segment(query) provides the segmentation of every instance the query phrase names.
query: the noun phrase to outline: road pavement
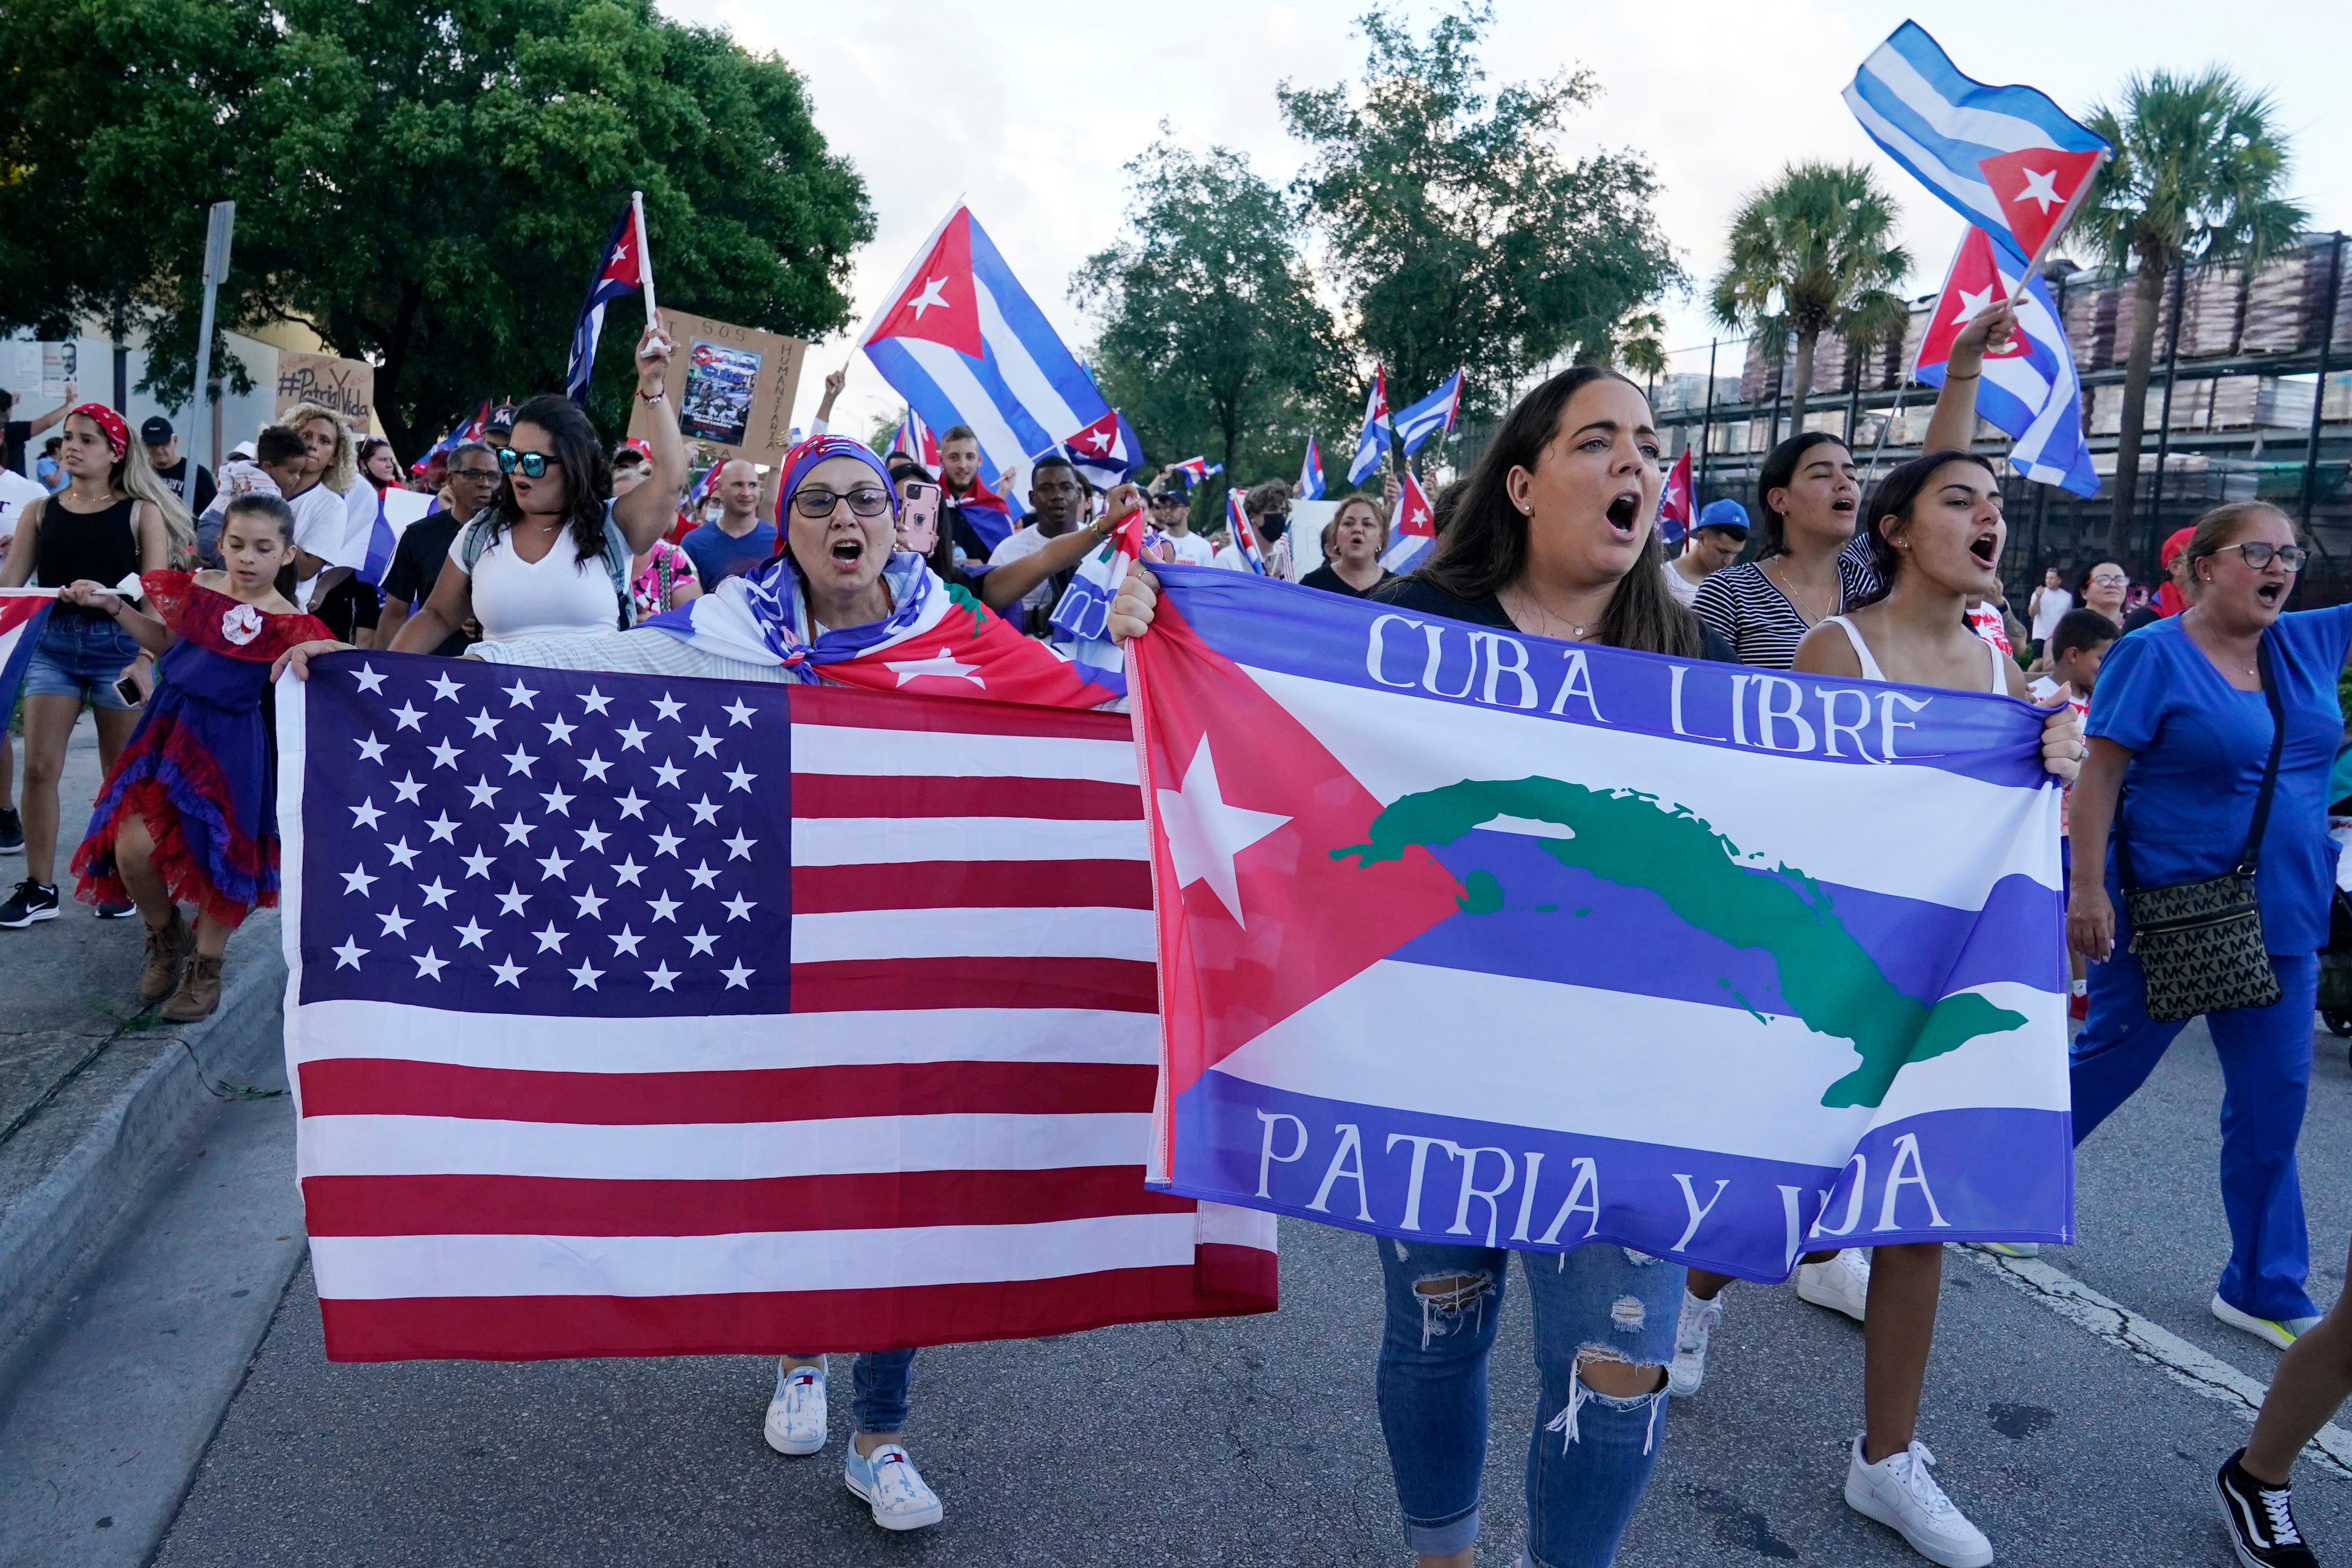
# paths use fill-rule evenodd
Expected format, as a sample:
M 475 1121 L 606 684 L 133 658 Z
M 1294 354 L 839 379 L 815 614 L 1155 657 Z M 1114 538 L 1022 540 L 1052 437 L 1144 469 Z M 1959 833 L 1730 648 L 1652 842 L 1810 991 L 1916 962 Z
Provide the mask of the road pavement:
M 840 1358 L 832 1448 L 808 1460 L 773 1455 L 759 1437 L 773 1364 L 753 1359 L 335 1365 L 325 1363 L 308 1270 L 298 1273 L 155 1560 L 159 1568 L 377 1563 L 453 1564 L 1404 1564 L 1372 1391 L 1379 1271 L 1367 1238 L 1285 1220 L 1282 1312 L 1249 1320 L 1125 1327 L 1054 1340 L 926 1350 L 917 1361 L 909 1447 L 948 1508 L 941 1528 L 898 1537 L 879 1531 L 839 1481 L 848 1382 Z M 1942 1315 L 1921 1435 L 1940 1460 L 1939 1477 L 2011 1564 L 2223 1564 L 2230 1555 L 2210 1500 L 2210 1472 L 2248 1432 L 2248 1411 L 2060 1315 L 1974 1251 L 1948 1251 Z M 1662 1465 L 1620 1561 L 1629 1564 L 1915 1564 L 1921 1559 L 1841 1501 L 1845 1447 L 1859 1425 L 1860 1328 L 1777 1289 L 1738 1285 L 1723 1323 L 1706 1388 L 1672 1407 Z M 2265 1383 L 2277 1356 L 2205 1311 L 2228 1242 L 2214 1186 L 2219 1077 L 2208 1039 L 2192 1028 L 2145 1090 L 2084 1147 L 2078 1163 L 2081 1245 L 2044 1254 L 2052 1266 Z M 2352 1078 L 2342 1042 L 2322 1032 L 2303 1155 L 2323 1306 L 2339 1291 L 2352 1210 Z M 1539 1421 L 1523 1293 L 1515 1274 L 1495 1359 L 1484 1560 L 1507 1563 L 1522 1542 L 1524 1445 Z M 2322 1550 L 2352 1559 L 2352 1482 L 2305 1460 L 2297 1507 Z

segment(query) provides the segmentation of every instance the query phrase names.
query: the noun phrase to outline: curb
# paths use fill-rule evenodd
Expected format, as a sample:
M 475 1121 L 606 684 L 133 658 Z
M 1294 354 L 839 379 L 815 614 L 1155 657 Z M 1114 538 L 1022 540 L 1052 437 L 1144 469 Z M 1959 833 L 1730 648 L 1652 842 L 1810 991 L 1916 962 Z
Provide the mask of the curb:
M 67 1082 L 16 1138 L 0 1145 L 0 1178 L 16 1164 L 45 1157 L 30 1134 L 52 1118 L 83 1124 L 68 1146 L 0 1217 L 0 1361 L 10 1359 L 55 1305 L 68 1296 L 158 1177 L 172 1167 L 219 1102 L 204 1079 L 246 1082 L 272 1072 L 282 1059 L 285 968 L 276 910 L 256 911 L 229 945 L 231 972 L 217 1011 L 197 1024 L 120 1038 L 91 1061 L 80 1079 Z M 110 1090 L 95 1089 L 90 1074 L 118 1053 L 152 1055 L 128 1081 Z

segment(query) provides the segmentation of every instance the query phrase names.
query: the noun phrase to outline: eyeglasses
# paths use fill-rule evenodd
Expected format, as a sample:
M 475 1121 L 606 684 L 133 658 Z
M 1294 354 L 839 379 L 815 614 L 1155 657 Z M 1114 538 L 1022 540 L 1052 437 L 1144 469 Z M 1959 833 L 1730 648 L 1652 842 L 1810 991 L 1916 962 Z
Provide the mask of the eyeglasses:
M 509 446 L 498 449 L 497 456 L 500 469 L 510 474 L 519 470 L 527 478 L 535 479 L 543 477 L 549 466 L 562 466 L 560 459 L 542 453 L 520 453 Z
M 2274 558 L 2288 572 L 2297 571 L 2308 560 L 2308 551 L 2298 546 L 2277 547 L 2266 542 L 2254 541 L 2223 548 L 2217 555 L 2233 550 L 2240 554 L 2249 567 L 2256 570 L 2265 570 Z
M 881 515 L 890 505 L 889 492 L 878 486 L 862 486 L 845 494 L 817 487 L 804 488 L 795 491 L 792 498 L 794 509 L 804 518 L 816 519 L 830 517 L 841 502 L 846 501 L 854 516 L 868 518 Z
M 2105 586 L 2127 586 L 2128 579 L 2126 575 L 2112 573 L 2094 574 L 2089 580 L 2095 585 Z
M 463 469 L 452 469 L 448 471 L 448 477 L 457 480 L 494 483 L 500 477 L 500 470 L 495 467 L 470 467 Z

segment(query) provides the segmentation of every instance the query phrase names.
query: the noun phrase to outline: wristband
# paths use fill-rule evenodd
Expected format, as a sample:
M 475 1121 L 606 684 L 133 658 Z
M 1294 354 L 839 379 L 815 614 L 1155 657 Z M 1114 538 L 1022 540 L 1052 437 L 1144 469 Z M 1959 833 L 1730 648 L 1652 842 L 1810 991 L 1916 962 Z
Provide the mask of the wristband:
M 650 402 L 659 401 L 666 401 L 666 391 L 657 391 L 648 393 L 641 390 L 635 395 L 642 402 Z

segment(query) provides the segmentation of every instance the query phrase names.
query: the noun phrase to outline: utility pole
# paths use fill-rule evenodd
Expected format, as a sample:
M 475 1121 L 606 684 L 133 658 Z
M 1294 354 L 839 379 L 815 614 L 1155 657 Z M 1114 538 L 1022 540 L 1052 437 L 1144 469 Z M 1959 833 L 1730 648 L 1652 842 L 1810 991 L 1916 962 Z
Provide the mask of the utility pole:
M 194 429 L 209 433 L 212 438 L 212 466 L 216 474 L 221 463 L 217 422 L 217 401 L 210 383 L 212 340 L 214 332 L 216 292 L 228 269 L 235 215 L 234 201 L 216 203 L 210 209 L 202 278 L 200 328 L 192 392 Z M 194 488 L 192 478 L 189 488 L 192 496 Z
M 1708 463 L 1711 445 L 1711 426 L 1716 391 L 1717 340 L 1710 339 L 1706 392 L 1703 420 L 1696 489 L 1703 491 L 1706 483 Z
M 2300 522 L 2308 534 L 2315 500 L 2318 456 L 2326 382 L 2328 376 L 2334 319 L 2340 306 L 2345 235 L 2339 231 L 2333 235 L 2326 297 L 2327 304 L 2322 319 L 2313 408 L 2309 423 L 2305 462 L 2301 488 Z

